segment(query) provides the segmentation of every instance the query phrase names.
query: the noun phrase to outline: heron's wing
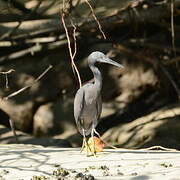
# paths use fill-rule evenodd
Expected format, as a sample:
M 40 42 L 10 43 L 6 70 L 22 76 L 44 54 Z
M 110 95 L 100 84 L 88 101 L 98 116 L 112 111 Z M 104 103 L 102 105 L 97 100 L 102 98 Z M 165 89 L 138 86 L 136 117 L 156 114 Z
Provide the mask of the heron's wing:
M 84 99 L 85 93 L 83 88 L 80 88 L 77 92 L 75 96 L 74 103 L 74 118 L 75 116 L 76 124 L 78 125 L 82 113 L 84 105 Z
M 98 99 L 96 103 L 97 113 L 97 120 L 101 119 L 100 118 L 100 117 L 102 110 L 102 103 L 101 94 L 100 96 L 99 94 Z

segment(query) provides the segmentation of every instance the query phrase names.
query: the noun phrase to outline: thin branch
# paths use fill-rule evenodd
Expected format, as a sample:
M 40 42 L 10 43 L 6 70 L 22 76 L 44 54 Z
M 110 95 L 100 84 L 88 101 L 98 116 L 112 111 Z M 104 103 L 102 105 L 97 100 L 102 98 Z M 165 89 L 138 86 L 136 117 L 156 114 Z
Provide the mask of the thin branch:
M 8 90 L 9 86 L 8 75 L 9 74 L 15 71 L 14 69 L 11 69 L 5 72 L 0 72 L 0 74 L 1 74 L 5 75 L 6 85 L 5 86 Z
M 174 0 L 171 0 L 171 29 L 172 43 L 173 51 L 175 59 L 176 57 L 176 52 L 175 41 L 175 37 L 174 22 Z M 179 75 L 180 73 L 180 69 L 178 61 L 176 61 L 176 65 Z
M 10 126 L 16 141 L 16 143 L 20 143 L 17 136 L 15 128 L 14 121 L 10 118 L 9 120 Z
M 42 49 L 42 45 L 37 45 L 37 44 L 33 46 L 26 49 L 21 50 L 16 52 L 11 53 L 11 54 L 0 57 L 0 64 L 4 64 L 3 63 L 8 61 L 9 60 L 19 58 L 23 56 L 33 52 L 33 53 L 36 52 L 40 51 Z
M 74 51 L 72 57 L 74 63 L 74 59 L 76 55 L 77 51 L 76 35 L 76 27 L 73 22 L 72 19 L 73 18 L 70 18 L 71 24 L 73 27 L 73 37 L 74 47 Z M 78 78 L 78 75 L 77 75 L 79 83 L 79 87 L 81 87 L 81 83 L 80 74 Z M 72 66 L 73 68 L 72 69 L 75 76 L 76 74 L 76 72 L 74 67 Z M 72 63 L 70 64 L 72 65 Z
M 72 54 L 72 50 L 70 41 L 69 32 L 68 32 L 64 18 L 65 15 L 63 11 L 61 13 L 61 18 L 62 22 L 66 35 L 66 36 L 68 43 L 68 48 L 71 60 L 71 64 L 73 71 L 75 70 L 78 80 L 79 84 L 79 88 L 80 87 L 82 86 L 81 79 L 79 72 L 74 62 L 74 58 L 76 54 L 76 44 L 75 47 L 74 54 Z M 65 8 L 65 5 L 63 0 L 63 8 Z M 75 40 L 74 43 L 76 43 L 76 38 L 73 39 Z M 74 28 L 74 33 L 76 30 L 76 28 Z M 73 36 L 74 38 L 74 35 Z
M 180 99 L 180 88 L 179 90 L 178 86 L 172 77 L 172 76 L 166 69 L 163 65 L 163 63 L 162 65 L 159 61 L 159 65 L 162 70 L 171 83 L 177 93 L 179 101 Z
M 0 74 L 7 75 L 5 74 L 9 74 L 15 71 L 14 69 L 10 69 L 10 70 L 4 72 L 0 72 Z
M 77 43 L 76 36 L 76 27 L 73 22 L 72 19 L 70 19 L 71 23 L 71 24 L 73 27 L 73 36 L 74 42 L 73 40 L 74 44 L 74 48 L 73 59 L 75 58 L 77 51 L 77 45 L 76 41 Z
M 87 3 L 91 10 L 93 16 L 98 25 L 98 27 L 104 39 L 106 39 L 105 33 L 103 32 L 102 27 L 94 12 L 94 11 L 89 1 L 90 0 L 85 0 L 86 4 Z
M 174 58 L 169 61 L 162 63 L 165 65 L 170 65 L 177 62 L 177 61 L 180 62 L 180 57 L 175 57 L 177 58 Z
M 171 0 L 171 29 L 172 43 L 174 55 L 176 56 L 175 40 L 175 36 L 174 25 L 174 0 Z
M 3 100 L 8 100 L 8 99 L 13 97 L 17 95 L 30 88 L 42 78 L 53 66 L 52 65 L 48 65 L 50 66 L 41 74 L 34 80 L 34 82 L 22 88 L 17 91 L 16 91 L 5 97 L 3 97 Z
M 21 50 L 16 52 L 11 53 L 11 54 L 0 57 L 0 65 L 7 63 L 12 60 L 15 59 L 22 57 L 28 54 L 34 54 L 35 52 L 39 52 L 43 50 L 44 48 L 47 49 L 54 49 L 56 48 L 64 45 L 67 44 L 67 40 L 59 40 L 61 41 L 51 42 L 53 43 L 48 43 L 48 45 L 44 44 L 46 45 L 38 44 L 38 43 L 35 45 L 26 49 Z

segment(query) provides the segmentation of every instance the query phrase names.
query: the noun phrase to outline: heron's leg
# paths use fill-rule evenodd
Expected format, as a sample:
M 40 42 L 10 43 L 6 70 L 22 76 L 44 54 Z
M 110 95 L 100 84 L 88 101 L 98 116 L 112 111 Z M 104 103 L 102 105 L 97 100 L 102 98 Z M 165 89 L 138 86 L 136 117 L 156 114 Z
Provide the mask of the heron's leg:
M 85 149 L 86 145 L 86 142 L 87 144 L 85 133 L 83 128 L 82 132 L 83 130 L 83 141 L 81 149 L 80 153 L 81 152 Z
M 97 132 L 95 128 L 94 127 L 94 132 L 101 140 L 101 137 L 99 133 Z
M 101 138 L 100 134 L 97 132 L 95 128 L 94 127 L 94 132 L 99 138 L 102 142 L 104 142 Z
M 92 147 L 93 149 L 91 151 L 94 156 L 96 156 L 96 149 L 95 145 L 94 136 L 95 128 L 92 128 L 91 135 L 93 146 Z
M 88 151 L 91 152 L 91 150 L 87 141 L 84 130 L 83 128 L 83 141 L 81 149 L 80 153 L 81 152 L 86 148 L 87 152 L 87 157 L 88 155 Z
M 86 137 L 83 136 L 83 141 L 82 146 L 80 152 L 81 152 L 85 149 L 85 145 Z

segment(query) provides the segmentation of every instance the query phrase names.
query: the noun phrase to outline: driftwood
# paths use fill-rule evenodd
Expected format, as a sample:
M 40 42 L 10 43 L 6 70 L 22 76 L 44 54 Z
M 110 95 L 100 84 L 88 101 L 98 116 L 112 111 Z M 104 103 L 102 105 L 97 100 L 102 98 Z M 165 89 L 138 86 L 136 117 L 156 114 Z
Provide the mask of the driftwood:
M 102 137 L 105 141 L 110 142 L 115 145 L 119 145 L 117 146 L 122 147 L 128 148 L 130 147 L 137 148 L 148 147 L 158 145 L 174 148 L 180 149 L 179 143 L 179 138 L 178 134 L 179 130 L 179 125 L 180 111 L 179 104 L 176 104 L 162 108 L 147 115 L 141 116 L 143 117 L 138 118 L 132 122 L 127 123 L 123 123 L 119 125 L 109 129 Z
M 30 54 L 41 51 L 44 49 L 52 49 L 56 48 L 60 46 L 66 45 L 67 41 L 61 37 L 65 37 L 63 26 L 59 19 L 42 19 L 38 20 L 29 20 L 20 22 L 16 22 L 0 23 L 0 32 L 1 36 L 0 47 L 4 47 L 8 48 L 15 47 L 22 47 L 21 50 L 10 53 L 8 53 L 4 56 L 0 56 L 0 64 L 2 65 L 10 60 L 25 56 L 25 55 Z M 156 3 L 149 3 L 145 1 L 137 3 L 133 1 L 127 4 L 119 10 L 114 12 L 110 15 L 105 17 L 99 17 L 99 20 L 104 30 L 112 29 L 118 26 L 118 27 L 127 25 L 130 26 L 131 24 L 152 23 L 158 24 L 158 26 L 162 26 L 159 22 L 164 18 L 168 18 L 171 14 L 170 3 L 164 3 L 160 4 Z M 86 36 L 91 33 L 91 29 L 97 29 L 97 24 L 95 19 L 91 18 L 84 19 L 82 18 L 76 18 L 74 24 L 76 27 L 76 31 L 83 34 L 86 32 Z M 73 26 L 67 19 L 66 23 L 69 31 L 72 31 Z M 47 34 L 55 33 L 53 37 L 47 37 Z M 175 7 L 179 5 L 179 1 L 175 2 Z M 28 49 L 23 47 L 28 44 Z M 79 38 L 81 38 L 81 34 L 78 34 Z M 61 36 L 58 35 L 61 34 Z
M 128 6 L 114 13 L 107 17 L 100 17 L 99 19 L 101 24 L 105 29 L 112 26 L 112 27 L 117 24 L 123 24 L 121 25 L 130 24 L 135 20 L 137 24 L 138 23 L 151 22 L 158 23 L 159 20 L 166 17 L 170 17 L 170 8 L 168 3 L 164 4 L 158 5 L 151 6 L 153 7 L 147 5 L 146 9 L 142 7 L 139 4 L 135 7 L 131 7 L 132 5 L 131 4 Z M 18 40 L 18 39 L 31 37 L 44 34 L 45 33 L 57 32 L 62 33 L 64 30 L 62 25 L 59 19 L 43 19 L 39 20 L 30 20 L 21 22 L 20 26 L 19 27 L 14 34 L 9 38 L 13 40 Z M 98 26 L 93 18 L 82 19 L 84 18 L 76 18 L 76 20 L 75 24 L 77 28 L 80 32 L 83 31 L 95 28 Z M 0 32 L 1 36 L 3 36 L 14 28 L 20 23 L 18 22 L 10 22 L 6 23 L 0 23 Z M 69 24 L 67 26 L 69 30 L 73 28 L 70 22 L 66 22 Z

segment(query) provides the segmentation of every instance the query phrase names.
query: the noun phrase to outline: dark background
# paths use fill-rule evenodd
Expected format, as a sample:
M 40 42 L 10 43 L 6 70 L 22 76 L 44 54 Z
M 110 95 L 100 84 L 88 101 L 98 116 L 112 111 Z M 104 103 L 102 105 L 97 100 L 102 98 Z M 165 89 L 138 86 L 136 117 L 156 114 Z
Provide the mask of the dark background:
M 63 1 L 51 0 L 30 0 L 26 1 L 20 0 L 0 0 L 0 98 L 0 143 L 17 143 L 11 130 L 9 122 L 13 122 L 17 131 L 18 140 L 22 143 L 40 144 L 47 146 L 79 146 L 82 139 L 76 128 L 73 115 L 73 104 L 74 96 L 79 86 L 77 79 L 72 70 L 67 39 L 62 22 L 62 13 L 64 18 L 70 39 L 72 51 L 74 52 L 73 23 L 76 28 L 75 34 L 77 47 L 77 51 L 74 61 L 80 73 L 82 82 L 86 83 L 93 78 L 87 64 L 87 56 L 94 51 L 101 51 L 117 62 L 121 63 L 126 67 L 123 71 L 111 66 L 101 64 L 100 68 L 103 74 L 103 87 L 102 91 L 103 103 L 103 111 L 97 129 L 104 140 L 119 147 L 134 148 L 150 147 L 156 145 L 180 149 L 180 137 L 179 133 L 180 127 L 180 46 L 180 1 L 174 1 L 122 0 L 95 0 L 89 1 L 93 10 L 94 15 L 87 2 L 82 0 L 67 1 Z M 7 99 L 3 98 L 27 86 L 27 89 L 16 95 Z M 36 80 L 49 66 L 53 66 L 40 80 Z M 106 34 L 106 39 L 104 39 L 97 22 L 102 26 L 102 31 Z M 97 16 L 97 21 L 93 15 Z

